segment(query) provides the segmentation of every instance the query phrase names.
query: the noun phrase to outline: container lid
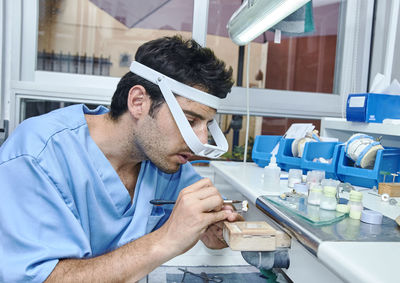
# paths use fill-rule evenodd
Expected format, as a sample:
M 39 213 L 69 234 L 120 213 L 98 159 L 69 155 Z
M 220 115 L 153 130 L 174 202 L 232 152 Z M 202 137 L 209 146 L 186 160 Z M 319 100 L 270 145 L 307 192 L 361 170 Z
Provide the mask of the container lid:
M 336 209 L 336 211 L 343 213 L 349 213 L 350 209 L 350 207 L 346 204 L 337 204 Z
M 324 195 L 331 197 L 336 195 L 337 191 L 335 187 L 331 186 L 325 186 L 324 189 Z
M 361 221 L 370 224 L 374 224 L 378 225 L 382 223 L 383 215 L 382 213 L 376 211 L 370 210 L 363 210 L 361 216 Z
M 349 197 L 350 201 L 357 201 L 357 202 L 361 201 L 363 196 L 362 193 L 354 190 L 352 190 L 351 192 L 350 190 L 350 194 Z
M 313 185 L 315 186 L 311 186 L 310 191 L 313 192 L 321 192 L 322 194 L 322 187 L 318 185 Z
M 295 183 L 294 186 L 294 190 L 297 192 L 302 193 L 306 193 L 308 191 L 308 187 L 307 184 L 303 183 Z

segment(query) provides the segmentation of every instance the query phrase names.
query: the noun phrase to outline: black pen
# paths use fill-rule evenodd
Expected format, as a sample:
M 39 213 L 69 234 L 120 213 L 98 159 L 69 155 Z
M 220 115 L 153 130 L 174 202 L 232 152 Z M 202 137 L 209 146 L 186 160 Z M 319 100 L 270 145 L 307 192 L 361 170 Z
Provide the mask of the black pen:
M 175 204 L 176 201 L 174 200 L 170 200 L 156 199 L 152 199 L 154 200 L 150 200 L 150 203 L 154 205 L 161 206 L 159 205 Z M 223 203 L 226 204 L 242 203 L 242 201 L 236 200 L 224 200 Z
M 242 206 L 240 211 L 243 212 L 247 212 L 249 208 L 248 201 L 246 200 L 241 201 L 237 200 L 224 200 L 223 203 L 226 204 L 233 204 L 240 203 L 241 205 Z M 157 206 L 165 205 L 170 204 L 175 204 L 176 201 L 174 200 L 152 199 L 154 200 L 150 200 L 150 204 Z

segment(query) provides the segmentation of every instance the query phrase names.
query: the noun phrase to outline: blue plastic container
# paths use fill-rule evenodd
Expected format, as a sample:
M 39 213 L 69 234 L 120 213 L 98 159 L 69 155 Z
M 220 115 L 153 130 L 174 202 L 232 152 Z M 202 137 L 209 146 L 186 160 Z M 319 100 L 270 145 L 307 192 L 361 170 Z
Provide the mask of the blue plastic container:
M 256 136 L 252 151 L 252 158 L 253 160 L 258 166 L 263 167 L 267 166 L 269 164 L 271 156 L 271 152 L 274 148 L 279 142 L 281 140 L 282 136 L 265 135 L 260 135 Z
M 279 148 L 277 156 L 277 163 L 280 168 L 285 171 L 289 171 L 289 169 L 301 169 L 301 158 L 297 157 L 293 157 L 292 151 L 291 147 L 294 140 L 295 139 L 288 139 L 282 138 L 284 139 L 281 139 Z M 303 172 L 304 174 L 304 169 Z
M 337 179 L 337 174 L 336 174 L 339 155 L 340 144 L 337 142 L 307 142 L 305 145 L 302 158 L 301 159 L 301 168 L 304 170 L 321 170 L 325 171 L 325 178 Z M 333 161 L 330 164 L 326 163 L 320 163 L 313 160 L 320 157 Z
M 338 179 L 344 182 L 348 182 L 353 185 L 371 188 L 374 186 L 378 187 L 378 182 L 383 182 L 384 176 L 379 173 L 382 171 L 396 173 L 400 171 L 400 148 L 386 148 L 382 150 L 378 150 L 375 162 L 373 169 L 366 169 L 362 168 L 354 167 L 354 161 L 347 157 L 344 150 L 344 146 L 340 146 L 339 155 L 339 159 L 338 163 L 337 172 Z M 387 176 L 385 182 L 392 182 L 392 176 Z M 398 178 L 396 180 L 398 183 Z

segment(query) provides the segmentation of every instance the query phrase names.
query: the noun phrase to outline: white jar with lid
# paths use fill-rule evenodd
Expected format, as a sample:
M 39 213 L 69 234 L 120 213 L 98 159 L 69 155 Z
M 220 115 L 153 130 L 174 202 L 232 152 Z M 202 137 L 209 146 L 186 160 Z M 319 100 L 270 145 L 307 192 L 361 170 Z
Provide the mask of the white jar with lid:
M 316 184 L 312 184 L 314 185 L 310 186 L 308 200 L 308 204 L 315 205 L 320 205 L 321 198 L 323 194 L 323 191 L 321 186 Z
M 321 198 L 320 204 L 320 208 L 327 210 L 336 210 L 337 201 L 336 197 L 336 193 L 337 193 L 336 187 L 330 186 L 325 186 L 323 190 L 323 194 Z
M 293 188 L 297 183 L 302 183 L 302 170 L 300 169 L 295 169 L 291 168 L 293 169 L 289 169 L 288 178 L 288 186 L 289 188 Z
M 360 219 L 362 210 L 363 210 L 362 197 L 363 197 L 362 193 L 354 190 L 351 190 L 349 196 L 349 201 L 348 203 L 350 214 L 349 213 L 350 218 L 356 219 Z

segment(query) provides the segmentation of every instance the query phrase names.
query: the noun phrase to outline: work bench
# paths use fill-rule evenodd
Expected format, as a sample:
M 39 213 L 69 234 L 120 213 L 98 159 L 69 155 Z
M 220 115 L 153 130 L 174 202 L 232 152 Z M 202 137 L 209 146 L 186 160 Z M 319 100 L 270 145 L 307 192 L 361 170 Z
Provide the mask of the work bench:
M 250 209 L 246 216 L 246 220 L 264 220 L 289 234 L 292 238 L 292 246 L 289 252 L 290 258 L 290 267 L 283 271 L 295 282 L 393 282 L 398 280 L 398 263 L 400 259 L 400 229 L 393 219 L 400 215 L 400 206 L 382 202 L 377 194 L 372 193 L 371 189 L 356 188 L 363 192 L 363 203 L 365 208 L 381 212 L 384 216 L 382 225 L 367 224 L 347 217 L 330 225 L 315 226 L 280 207 L 273 204 L 267 200 L 267 195 L 278 195 L 288 191 L 287 180 L 281 180 L 281 186 L 274 191 L 265 191 L 263 187 L 263 169 L 252 163 L 212 161 L 211 166 L 214 172 L 215 184 L 220 177 L 231 186 L 232 197 L 247 199 L 251 205 Z M 347 198 L 346 192 L 340 196 Z M 227 190 L 224 194 L 230 194 Z

